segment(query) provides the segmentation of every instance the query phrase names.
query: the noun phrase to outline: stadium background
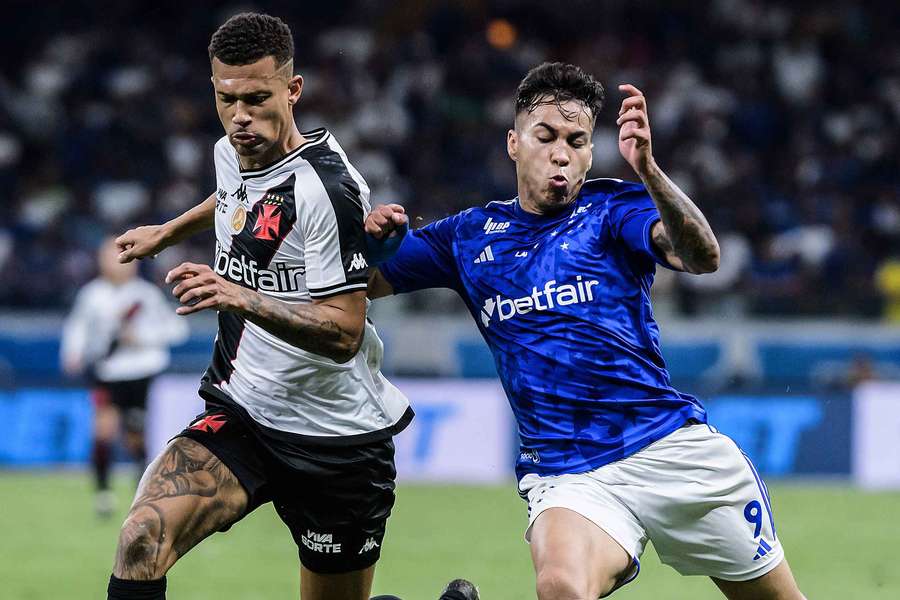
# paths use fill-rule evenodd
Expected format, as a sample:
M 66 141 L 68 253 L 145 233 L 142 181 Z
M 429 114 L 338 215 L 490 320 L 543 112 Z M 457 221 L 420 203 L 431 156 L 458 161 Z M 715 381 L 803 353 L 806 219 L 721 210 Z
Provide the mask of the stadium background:
M 297 115 L 301 128 L 329 126 L 370 184 L 376 201 L 401 201 L 420 225 L 466 207 L 514 195 L 514 172 L 505 155 L 504 134 L 512 118 L 512 93 L 528 67 L 550 58 L 577 62 L 603 80 L 610 92 L 595 134 L 593 175 L 634 178 L 615 148 L 616 83 L 633 82 L 647 94 L 657 160 L 706 212 L 722 243 L 722 269 L 702 278 L 660 272 L 654 290 L 666 357 L 678 385 L 707 399 L 713 421 L 740 442 L 771 481 L 779 531 L 799 581 L 810 598 L 897 598 L 900 581 L 892 556 L 900 531 L 900 387 L 893 383 L 900 370 L 900 156 L 900 66 L 899 9 L 891 2 L 722 0 L 706 2 L 364 1 L 345 2 L 193 3 L 9 3 L 15 19 L 0 38 L 0 179 L 6 215 L 0 224 L 0 577 L 6 598 L 101 598 L 111 562 L 118 523 L 95 521 L 85 464 L 90 446 L 90 404 L 82 382 L 64 379 L 58 364 L 59 325 L 78 287 L 95 275 L 94 250 L 101 237 L 136 223 L 158 223 L 197 203 L 214 188 L 210 146 L 220 135 L 210 92 L 206 47 L 210 34 L 228 15 L 250 7 L 283 16 L 294 29 L 297 69 L 307 80 Z M 411 599 L 430 598 L 447 579 L 463 575 L 480 583 L 485 600 L 532 598 L 532 574 L 522 534 L 526 512 L 510 481 L 515 435 L 486 350 L 458 300 L 438 291 L 377 302 L 372 315 L 387 345 L 385 370 L 409 392 L 420 418 L 398 441 L 400 492 L 375 587 Z M 172 598 L 270 598 L 296 596 L 296 558 L 288 534 L 267 507 L 226 535 L 215 536 L 192 552 L 170 575 Z M 157 446 L 196 411 L 195 383 L 208 358 L 215 323 L 209 318 L 191 317 L 191 340 L 176 349 L 172 370 L 154 389 L 149 436 Z M 625 598 L 716 598 L 708 580 L 679 578 L 648 550 L 640 580 L 615 596 Z M 144 276 L 155 281 L 182 259 L 209 262 L 213 239 L 202 236 L 143 265 Z M 120 513 L 125 514 L 132 476 L 119 477 Z

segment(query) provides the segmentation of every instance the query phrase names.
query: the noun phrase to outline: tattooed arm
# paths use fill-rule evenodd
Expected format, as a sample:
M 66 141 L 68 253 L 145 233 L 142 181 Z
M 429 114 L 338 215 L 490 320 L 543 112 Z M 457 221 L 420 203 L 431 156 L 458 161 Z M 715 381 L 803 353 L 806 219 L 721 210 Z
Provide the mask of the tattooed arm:
M 642 92 L 632 85 L 626 83 L 618 88 L 627 95 L 621 106 L 617 123 L 620 127 L 618 144 L 621 154 L 641 179 L 660 213 L 661 221 L 655 225 L 651 233 L 653 242 L 673 267 L 693 273 L 705 273 L 717 270 L 719 263 L 719 245 L 705 217 L 697 207 L 666 175 L 655 162 L 652 153 L 652 144 L 648 112 L 645 98 Z
M 249 289 L 243 288 L 246 304 L 242 312 L 246 318 L 278 337 L 299 348 L 328 357 L 340 363 L 349 361 L 359 350 L 364 332 L 366 303 L 366 291 L 349 292 L 320 300 L 313 300 L 313 304 L 289 304 L 269 298 Z
M 290 304 L 264 296 L 258 292 L 225 280 L 206 265 L 184 263 L 168 272 L 166 283 L 178 282 L 172 292 L 181 304 L 176 311 L 179 315 L 187 315 L 210 308 L 237 313 L 293 346 L 327 357 L 337 362 L 346 362 L 355 356 L 361 344 L 366 321 L 366 291 L 352 292 L 314 301 L 310 304 Z
M 659 211 L 661 220 L 655 224 L 651 232 L 652 241 L 673 267 L 695 274 L 712 272 L 718 270 L 719 260 L 719 246 L 714 234 L 702 212 L 668 177 L 654 162 L 640 177 Z
M 360 291 L 341 294 L 307 304 L 291 304 L 270 298 L 226 280 L 214 272 L 209 266 L 190 263 L 184 263 L 168 273 L 166 283 L 178 282 L 172 291 L 182 305 L 175 311 L 182 316 L 210 308 L 238 313 L 277 337 L 301 349 L 330 358 L 340 363 L 349 361 L 358 352 L 364 334 L 366 291 Z

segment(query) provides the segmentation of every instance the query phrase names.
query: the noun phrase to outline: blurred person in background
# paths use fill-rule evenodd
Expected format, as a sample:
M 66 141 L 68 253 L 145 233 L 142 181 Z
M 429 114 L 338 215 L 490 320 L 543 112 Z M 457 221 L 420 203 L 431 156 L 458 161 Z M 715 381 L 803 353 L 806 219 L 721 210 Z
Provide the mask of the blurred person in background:
M 519 494 L 527 501 L 529 520 L 524 537 L 530 542 L 539 600 L 590 600 L 607 595 L 638 577 L 643 549 L 651 540 L 661 560 L 683 575 L 708 575 L 729 600 L 803 600 L 778 540 L 767 490 L 751 462 L 733 441 L 707 424 L 707 412 L 698 399 L 673 388 L 662 355 L 649 293 L 657 266 L 697 274 L 715 272 L 719 265 L 719 245 L 703 213 L 660 168 L 652 151 L 648 109 L 643 93 L 630 84 L 618 86 L 625 95 L 617 117 L 619 152 L 642 183 L 609 178 L 587 180 L 592 161 L 593 131 L 605 97 L 602 85 L 579 67 L 563 63 L 545 63 L 530 70 L 516 90 L 514 127 L 507 132 L 507 152 L 516 167 L 518 197 L 465 210 L 406 235 L 396 254 L 373 270 L 369 293 L 372 298 L 436 287 L 453 289 L 462 297 L 494 356 L 496 368 L 516 418 L 521 444 L 516 469 Z M 378 239 L 406 221 L 401 209 L 390 205 L 376 208 L 366 220 L 367 232 Z
M 109 475 L 116 442 L 122 432 L 124 445 L 142 473 L 146 466 L 144 430 L 148 391 L 154 377 L 166 370 L 170 361 L 170 346 L 187 339 L 188 325 L 177 317 L 174 310 L 161 290 L 139 276 L 136 263 L 120 264 L 114 238 L 107 238 L 100 247 L 97 256 L 100 275 L 78 291 L 74 306 L 64 325 L 61 347 L 62 368 L 70 377 L 83 376 L 91 382 L 94 405 L 94 434 L 92 460 L 97 492 L 95 506 L 98 516 L 109 517 L 114 509 L 114 495 L 110 488 Z
M 783 0 L 713 0 L 700 2 L 574 3 L 563 13 L 538 0 L 468 2 L 390 3 L 352 0 L 338 5 L 284 5 L 302 18 L 310 33 L 297 40 L 309 78 L 300 123 L 328 126 L 367 178 L 375 197 L 389 198 L 430 222 L 478 202 L 500 199 L 511 184 L 499 148 L 510 114 L 501 100 L 528 67 L 550 57 L 567 57 L 612 80 L 640 77 L 639 86 L 653 97 L 659 151 L 670 158 L 669 175 L 690 195 L 720 199 L 706 211 L 717 232 L 732 231 L 755 243 L 758 229 L 777 234 L 813 225 L 833 230 L 843 222 L 851 235 L 831 259 L 810 263 L 810 273 L 798 278 L 802 302 L 786 302 L 777 285 L 745 298 L 755 280 L 752 268 L 743 269 L 736 287 L 747 312 L 794 314 L 876 316 L 868 297 L 877 293 L 874 271 L 889 243 L 900 239 L 900 204 L 897 199 L 900 116 L 900 40 L 892 28 L 900 13 L 897 2 L 796 3 Z M 205 3 L 173 5 L 122 0 L 112 12 L 101 5 L 60 5 L 51 18 L 39 9 L 17 11 L 19 27 L 3 38 L 10 58 L 28 47 L 29 60 L 7 60 L 0 76 L 0 180 L 12 204 L 0 229 L 0 274 L 11 282 L 0 291 L 2 305 L 30 309 L 64 307 L 88 276 L 80 259 L 94 247 L 90 231 L 121 228 L 124 222 L 162 222 L 189 208 L 210 183 L 206 148 L 218 138 L 218 123 L 204 112 L 207 94 L 197 74 L 209 67 L 189 49 L 205 45 L 204 32 L 218 25 L 219 14 Z M 612 135 L 596 145 L 591 175 L 624 177 Z M 160 275 L 184 260 L 201 261 L 210 238 L 198 236 L 150 267 Z M 597 34 L 573 39 L 567 28 L 576 21 Z M 852 243 L 873 228 L 886 242 Z M 751 243 L 749 265 L 759 264 L 765 246 Z M 828 281 L 828 301 L 816 297 L 822 281 Z M 141 117 L 130 108 L 138 101 L 142 105 Z M 433 309 L 416 301 L 420 313 Z

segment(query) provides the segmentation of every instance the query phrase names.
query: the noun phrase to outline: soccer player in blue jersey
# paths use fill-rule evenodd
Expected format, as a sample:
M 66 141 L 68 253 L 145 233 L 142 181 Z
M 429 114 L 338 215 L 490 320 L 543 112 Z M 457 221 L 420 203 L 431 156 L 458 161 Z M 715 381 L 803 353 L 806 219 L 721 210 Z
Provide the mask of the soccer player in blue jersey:
M 370 279 L 370 298 L 438 286 L 456 290 L 464 300 L 494 356 L 498 372 L 517 421 L 522 446 L 516 468 L 519 492 L 528 503 L 529 521 L 525 539 L 530 540 L 539 600 L 594 600 L 637 578 L 641 553 L 651 540 L 662 560 L 684 575 L 707 575 L 729 599 L 802 599 L 777 536 L 768 493 L 752 464 L 731 439 L 710 427 L 701 402 L 672 388 L 659 345 L 659 331 L 652 314 L 650 291 L 656 266 L 699 274 L 717 269 L 719 246 L 702 212 L 662 171 L 653 157 L 646 99 L 634 85 L 619 86 L 626 97 L 618 114 L 619 149 L 642 183 L 608 179 L 585 180 L 592 161 L 592 131 L 603 100 L 603 86 L 577 66 L 553 62 L 532 69 L 517 89 L 515 127 L 508 132 L 507 149 L 517 171 L 518 197 L 467 210 L 406 234 L 395 255 L 380 265 Z M 377 207 L 366 220 L 367 232 L 382 240 L 407 221 L 401 206 Z

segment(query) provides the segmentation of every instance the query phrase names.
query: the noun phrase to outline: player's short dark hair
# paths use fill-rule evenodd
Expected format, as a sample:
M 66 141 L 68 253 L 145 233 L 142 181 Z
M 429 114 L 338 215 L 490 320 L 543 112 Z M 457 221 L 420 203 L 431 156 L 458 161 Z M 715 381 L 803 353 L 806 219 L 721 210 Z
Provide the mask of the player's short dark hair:
M 208 49 L 210 60 L 217 58 L 223 63 L 236 66 L 250 64 L 269 56 L 273 56 L 277 66 L 281 66 L 293 58 L 294 52 L 293 36 L 287 24 L 279 18 L 265 14 L 247 12 L 234 15 L 218 28 L 212 36 Z
M 560 107 L 564 103 L 573 100 L 580 101 L 589 112 L 592 122 L 602 108 L 604 99 L 604 87 L 594 77 L 576 65 L 559 62 L 545 62 L 529 71 L 518 87 L 516 94 L 516 116 L 522 112 L 532 112 L 540 105 L 552 103 Z M 568 118 L 574 118 L 574 115 L 563 114 Z

